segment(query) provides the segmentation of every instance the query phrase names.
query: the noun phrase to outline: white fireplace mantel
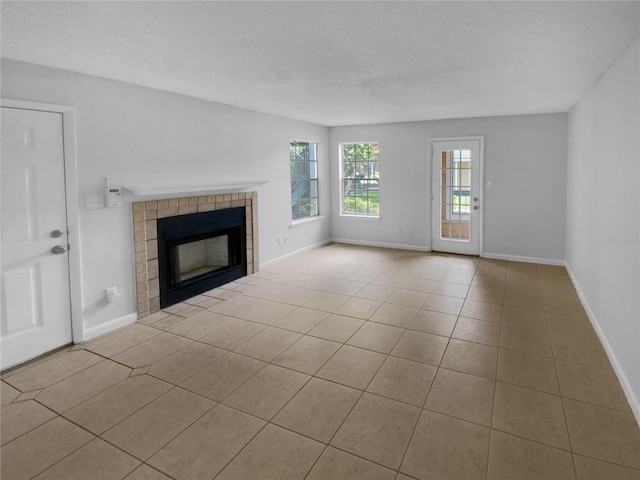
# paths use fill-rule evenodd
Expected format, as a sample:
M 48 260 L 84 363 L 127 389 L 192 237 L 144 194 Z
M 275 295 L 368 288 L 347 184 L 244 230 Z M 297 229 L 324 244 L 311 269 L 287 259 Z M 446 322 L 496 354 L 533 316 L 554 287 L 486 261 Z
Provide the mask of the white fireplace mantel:
M 245 181 L 233 183 L 207 184 L 164 184 L 144 184 L 126 185 L 121 188 L 136 196 L 177 195 L 182 194 L 205 193 L 215 194 L 248 191 L 261 186 L 269 182 L 266 180 L 258 181 Z

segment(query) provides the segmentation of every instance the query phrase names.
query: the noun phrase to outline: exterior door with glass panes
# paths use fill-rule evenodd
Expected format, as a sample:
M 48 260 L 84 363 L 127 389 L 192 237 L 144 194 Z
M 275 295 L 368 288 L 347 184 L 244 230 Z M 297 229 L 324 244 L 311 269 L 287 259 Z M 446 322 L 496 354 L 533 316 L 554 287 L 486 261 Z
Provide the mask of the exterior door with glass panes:
M 458 254 L 479 255 L 481 251 L 482 225 L 481 190 L 483 143 L 483 136 L 459 139 L 440 139 L 432 141 L 432 250 Z

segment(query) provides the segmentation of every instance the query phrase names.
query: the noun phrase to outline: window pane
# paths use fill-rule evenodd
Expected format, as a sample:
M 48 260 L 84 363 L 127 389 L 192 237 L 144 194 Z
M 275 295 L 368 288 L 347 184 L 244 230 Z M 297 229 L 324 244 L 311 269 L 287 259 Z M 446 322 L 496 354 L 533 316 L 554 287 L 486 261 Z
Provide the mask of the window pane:
M 344 199 L 343 208 L 343 213 L 348 213 L 353 214 L 355 213 L 356 199 L 355 197 L 348 197 Z
M 349 179 L 344 179 L 343 182 L 343 196 L 346 197 L 353 193 L 352 193 L 354 189 L 353 180 Z
M 309 214 L 310 216 L 314 216 L 318 215 L 318 206 L 317 199 L 311 199 L 310 202 L 309 210 Z
M 309 181 L 303 181 L 305 182 L 300 182 L 300 186 L 299 195 L 301 199 L 309 198 L 310 196 L 310 186 L 311 182 Z

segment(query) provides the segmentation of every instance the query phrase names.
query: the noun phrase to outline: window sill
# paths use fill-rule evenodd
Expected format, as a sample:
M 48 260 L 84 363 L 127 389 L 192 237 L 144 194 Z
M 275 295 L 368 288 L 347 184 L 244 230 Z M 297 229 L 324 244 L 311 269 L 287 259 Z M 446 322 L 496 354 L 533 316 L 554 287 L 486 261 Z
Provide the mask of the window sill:
M 376 221 L 381 221 L 381 216 L 358 215 L 346 214 L 341 214 L 338 216 L 342 218 L 355 219 L 361 220 Z
M 310 217 L 293 221 L 292 222 L 289 226 L 290 229 L 301 227 L 309 224 L 324 221 L 328 218 L 325 216 L 312 216 L 314 217 Z

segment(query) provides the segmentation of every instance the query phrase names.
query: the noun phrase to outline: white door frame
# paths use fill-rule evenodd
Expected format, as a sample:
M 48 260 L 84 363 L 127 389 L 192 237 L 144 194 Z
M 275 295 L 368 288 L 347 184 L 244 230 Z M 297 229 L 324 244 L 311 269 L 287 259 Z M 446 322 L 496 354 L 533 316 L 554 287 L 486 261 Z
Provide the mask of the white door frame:
M 76 344 L 84 339 L 84 331 L 82 291 L 82 273 L 79 223 L 79 200 L 76 143 L 75 107 L 0 98 L 0 106 L 11 108 L 58 113 L 62 114 L 63 126 L 63 139 L 65 179 L 66 210 L 69 248 L 68 253 L 69 275 L 69 286 L 71 310 L 72 339 Z
M 430 236 L 429 234 L 430 250 L 433 249 L 433 237 L 435 233 L 433 230 L 433 207 L 434 196 L 439 193 L 434 191 L 433 187 L 434 179 L 432 178 L 433 166 L 433 150 L 435 142 L 477 141 L 480 143 L 479 152 L 479 159 L 478 164 L 479 172 L 479 189 L 478 196 L 479 198 L 478 205 L 480 209 L 478 217 L 477 227 L 478 231 L 478 251 L 479 257 L 483 257 L 483 232 L 484 204 L 483 200 L 484 196 L 484 136 L 462 136 L 458 137 L 438 137 L 430 138 L 429 143 L 430 168 L 429 171 L 430 196 L 431 202 L 429 207 L 430 217 L 429 228 Z

